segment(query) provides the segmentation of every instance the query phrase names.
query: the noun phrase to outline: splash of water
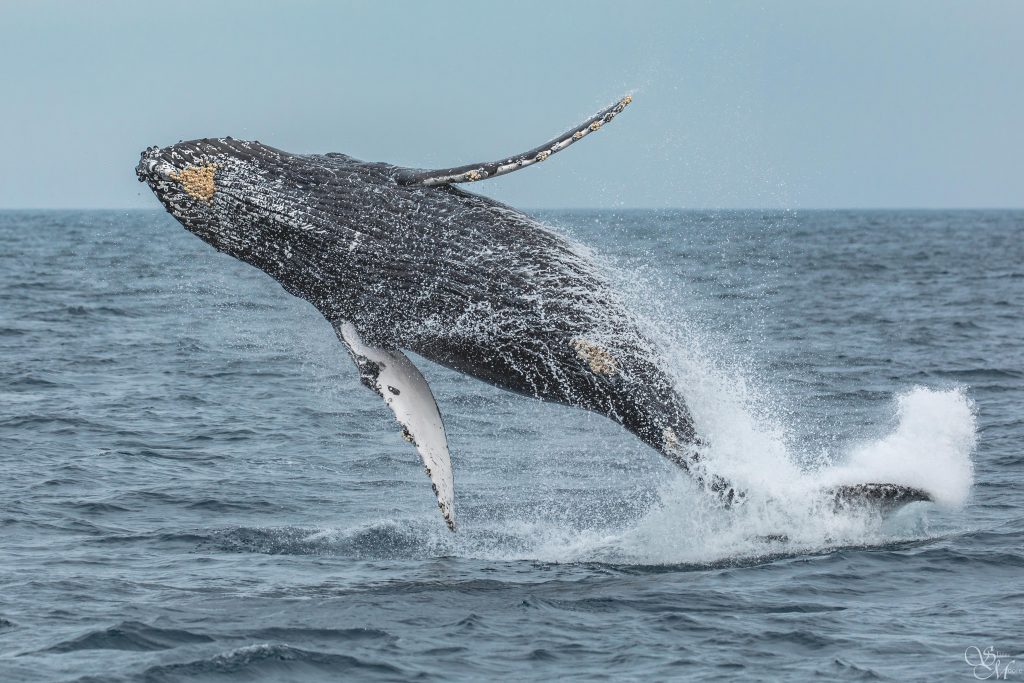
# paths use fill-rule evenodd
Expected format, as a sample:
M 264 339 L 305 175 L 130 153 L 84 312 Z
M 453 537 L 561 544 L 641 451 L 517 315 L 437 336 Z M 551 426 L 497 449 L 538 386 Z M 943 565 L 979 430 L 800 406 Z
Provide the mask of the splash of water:
M 976 444 L 976 422 L 972 403 L 961 388 L 940 391 L 916 387 L 896 397 L 897 426 L 891 433 L 879 439 L 858 445 L 850 451 L 844 463 L 822 475 L 822 483 L 849 483 L 868 480 L 889 482 L 922 488 L 930 493 L 937 503 L 948 506 L 960 506 L 966 501 L 973 482 L 973 466 L 970 456 Z
M 652 302 L 650 291 L 674 291 L 653 274 L 619 269 L 606 263 L 634 310 L 644 311 L 644 330 L 660 348 L 662 358 L 709 446 L 705 454 L 710 470 L 722 475 L 748 494 L 744 504 L 725 511 L 681 475 L 660 487 L 660 504 L 615 534 L 542 544 L 538 551 L 560 550 L 564 556 L 579 559 L 609 556 L 619 561 L 649 563 L 710 562 L 776 552 L 801 552 L 845 545 L 873 545 L 922 536 L 921 519 L 937 507 L 928 503 L 910 507 L 915 512 L 894 525 L 870 509 L 836 509 L 825 491 L 839 484 L 890 483 L 924 489 L 941 508 L 957 508 L 965 503 L 973 482 L 972 454 L 977 440 L 974 407 L 963 388 L 939 390 L 916 386 L 893 397 L 895 427 L 889 432 L 828 454 L 803 452 L 792 435 L 791 414 L 744 360 L 722 352 L 723 343 L 678 314 L 679 304 L 670 298 Z
M 713 391 L 715 372 L 703 365 L 712 402 L 706 405 L 696 400 L 695 411 L 717 411 L 712 434 L 732 436 L 715 441 L 713 456 L 720 463 L 735 460 L 729 472 L 748 489 L 744 504 L 725 510 L 679 471 L 659 487 L 657 503 L 613 528 L 585 528 L 528 511 L 510 518 L 477 517 L 452 535 L 431 519 L 376 520 L 356 529 L 323 529 L 314 531 L 248 530 L 260 540 L 258 548 L 270 542 L 274 552 L 341 554 L 370 558 L 401 558 L 449 555 L 492 561 L 595 562 L 622 565 L 704 565 L 828 551 L 838 547 L 880 545 L 945 536 L 953 530 L 921 523 L 936 507 L 930 504 L 917 504 L 894 524 L 868 509 L 836 510 L 820 492 L 832 484 L 883 480 L 924 488 L 943 506 L 960 506 L 968 496 L 972 480 L 971 454 L 976 438 L 974 407 L 962 389 L 938 390 L 916 387 L 895 397 L 896 424 L 889 433 L 836 453 L 837 465 L 802 470 L 784 439 L 784 427 L 756 415 L 744 403 L 743 396 L 750 397 L 750 384 L 730 381 Z

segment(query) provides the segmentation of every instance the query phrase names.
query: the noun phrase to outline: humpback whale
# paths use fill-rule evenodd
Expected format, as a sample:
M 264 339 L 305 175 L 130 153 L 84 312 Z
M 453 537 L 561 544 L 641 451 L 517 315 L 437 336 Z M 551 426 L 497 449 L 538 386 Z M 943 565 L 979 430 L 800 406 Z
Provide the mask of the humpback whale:
M 703 442 L 686 405 L 638 321 L 581 246 L 520 211 L 489 198 L 464 191 L 458 185 L 498 177 L 542 162 L 605 126 L 632 101 L 627 96 L 541 146 L 497 161 L 428 171 L 359 160 L 341 153 L 293 154 L 253 141 L 211 137 L 145 150 L 135 170 L 139 180 L 146 182 L 169 213 L 191 232 L 215 248 L 264 271 L 291 294 L 316 306 L 349 351 L 363 383 L 382 398 L 421 457 L 447 527 L 455 531 L 454 483 L 444 423 L 427 382 L 405 350 L 510 391 L 599 413 L 620 424 L 694 478 L 702 489 L 728 507 L 742 501 L 745 494 L 708 468 Z M 931 497 L 924 491 L 896 484 L 871 482 L 829 489 L 836 506 L 869 502 L 885 510 Z

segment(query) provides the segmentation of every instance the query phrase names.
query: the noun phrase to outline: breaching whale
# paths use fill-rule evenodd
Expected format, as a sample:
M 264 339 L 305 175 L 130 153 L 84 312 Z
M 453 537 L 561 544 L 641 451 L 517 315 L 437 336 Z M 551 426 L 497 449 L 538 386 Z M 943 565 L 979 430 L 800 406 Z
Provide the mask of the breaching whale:
M 500 202 L 464 191 L 455 185 L 497 177 L 543 161 L 606 125 L 632 101 L 629 95 L 556 138 L 529 151 L 497 161 L 437 170 L 421 170 L 355 159 L 343 154 L 291 154 L 254 141 L 207 138 L 144 150 L 135 173 L 148 184 L 171 215 L 211 246 L 266 272 L 288 292 L 311 303 L 329 321 L 353 358 L 363 383 L 380 395 L 420 454 L 447 526 L 455 530 L 454 484 L 444 424 L 428 384 L 404 350 L 511 391 L 600 413 L 614 420 L 695 478 L 702 488 L 729 506 L 745 495 L 708 469 L 698 432 L 686 406 L 640 324 L 583 249 L 545 225 Z M 886 482 L 840 486 L 827 491 L 837 504 L 871 503 L 884 510 L 931 497 L 922 490 Z

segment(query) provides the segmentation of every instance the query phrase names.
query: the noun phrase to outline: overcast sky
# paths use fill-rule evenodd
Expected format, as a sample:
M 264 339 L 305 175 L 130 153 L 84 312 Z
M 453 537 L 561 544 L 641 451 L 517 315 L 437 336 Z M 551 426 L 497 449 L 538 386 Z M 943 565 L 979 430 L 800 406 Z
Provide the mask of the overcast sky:
M 488 160 L 532 148 L 630 91 L 635 101 L 612 125 L 541 165 L 472 187 L 520 207 L 1024 207 L 1024 2 L 638 2 L 633 0 L 565 2 L 193 2 L 0 0 L 0 207 L 158 207 L 153 196 L 132 174 L 141 149 L 197 137 L 233 135 L 297 152 L 341 151 L 360 158 L 431 168 Z

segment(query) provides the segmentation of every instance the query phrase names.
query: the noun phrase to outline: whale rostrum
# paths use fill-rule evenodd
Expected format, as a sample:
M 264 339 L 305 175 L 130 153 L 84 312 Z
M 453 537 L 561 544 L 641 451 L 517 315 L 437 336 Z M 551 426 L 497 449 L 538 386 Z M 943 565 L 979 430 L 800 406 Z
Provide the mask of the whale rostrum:
M 363 383 L 381 396 L 421 456 L 446 524 L 456 529 L 453 474 L 443 420 L 427 382 L 404 350 L 507 390 L 599 413 L 617 422 L 689 474 L 706 491 L 727 506 L 743 499 L 743 493 L 709 469 L 702 442 L 684 401 L 641 324 L 582 247 L 520 211 L 489 198 L 463 191 L 456 184 L 500 176 L 540 162 L 607 124 L 631 102 L 628 95 L 546 144 L 502 160 L 431 171 L 358 160 L 343 154 L 291 154 L 254 141 L 212 137 L 144 150 L 136 171 L 173 217 L 213 247 L 264 271 L 290 293 L 316 307 L 349 350 Z M 827 492 L 838 506 L 870 501 L 882 510 L 931 497 L 922 490 L 881 482 L 838 487 Z

